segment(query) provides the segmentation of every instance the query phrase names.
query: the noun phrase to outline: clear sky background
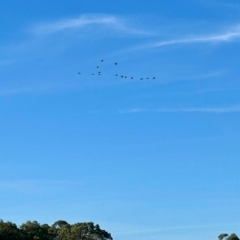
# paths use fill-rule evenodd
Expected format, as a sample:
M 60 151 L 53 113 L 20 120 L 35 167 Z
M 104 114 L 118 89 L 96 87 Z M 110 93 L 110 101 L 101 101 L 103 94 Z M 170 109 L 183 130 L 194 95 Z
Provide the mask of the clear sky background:
M 215 239 L 223 232 L 240 234 L 240 197 L 239 186 L 240 162 L 240 69 L 239 65 L 240 47 L 240 3 L 236 0 L 147 0 L 94 0 L 84 1 L 42 0 L 2 1 L 0 11 L 0 190 L 0 218 L 20 224 L 28 220 L 51 224 L 60 219 L 72 222 L 92 221 L 111 233 L 115 240 L 138 240 L 161 239 L 170 240 Z M 102 76 L 90 75 L 97 71 L 97 64 L 101 68 Z M 125 78 L 115 77 L 116 73 L 129 76 Z

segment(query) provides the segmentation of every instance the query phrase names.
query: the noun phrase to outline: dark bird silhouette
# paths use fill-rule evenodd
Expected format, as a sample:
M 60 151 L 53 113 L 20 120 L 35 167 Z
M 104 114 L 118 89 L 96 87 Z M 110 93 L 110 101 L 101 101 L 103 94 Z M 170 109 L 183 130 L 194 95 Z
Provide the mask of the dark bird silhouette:
M 144 78 L 145 77 L 139 78 L 139 80 L 143 81 L 141 80 L 147 79 L 147 80 L 151 79 L 155 80 L 157 78 L 154 76 L 152 77 L 146 77 Z M 114 75 L 117 77 L 119 77 L 127 79 L 128 77 L 128 76 L 117 74 Z M 93 75 L 101 76 L 101 71 L 100 71 L 93 73 L 90 75 L 95 76 Z M 101 69 L 99 69 L 101 65 L 98 65 L 95 67 L 99 70 Z M 114 65 L 118 65 L 118 62 L 114 62 Z M 83 73 L 80 72 L 76 72 L 80 75 Z M 102 60 L 101 58 L 100 62 L 104 62 L 103 58 Z M 130 77 L 128 78 L 133 79 L 135 78 L 130 76 Z

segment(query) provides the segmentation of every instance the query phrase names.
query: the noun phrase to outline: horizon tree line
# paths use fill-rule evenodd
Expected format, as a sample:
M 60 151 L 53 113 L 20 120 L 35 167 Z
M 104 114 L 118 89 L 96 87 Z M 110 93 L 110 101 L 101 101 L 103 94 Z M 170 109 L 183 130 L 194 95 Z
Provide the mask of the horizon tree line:
M 41 224 L 36 221 L 28 221 L 18 226 L 16 224 L 9 221 L 5 222 L 0 218 L 0 240 L 113 240 L 113 239 L 110 233 L 100 228 L 100 227 L 97 223 L 96 225 L 92 222 L 79 222 L 71 224 L 64 220 L 59 220 L 53 223 L 51 226 L 47 224 Z M 240 238 L 234 233 L 231 234 L 223 233 L 218 236 L 218 240 L 240 240 Z
M 86 222 L 71 224 L 63 220 L 59 220 L 52 224 L 51 226 L 47 224 L 41 224 L 36 221 L 28 221 L 22 224 L 18 227 L 15 223 L 9 222 L 10 221 L 5 222 L 0 218 L 0 240 L 113 240 L 113 239 L 110 233 L 100 228 L 100 227 L 97 223 L 96 225 L 92 222 Z
M 230 234 L 230 235 L 226 233 L 223 233 L 219 235 L 218 238 L 220 240 L 240 240 L 238 236 L 234 233 Z

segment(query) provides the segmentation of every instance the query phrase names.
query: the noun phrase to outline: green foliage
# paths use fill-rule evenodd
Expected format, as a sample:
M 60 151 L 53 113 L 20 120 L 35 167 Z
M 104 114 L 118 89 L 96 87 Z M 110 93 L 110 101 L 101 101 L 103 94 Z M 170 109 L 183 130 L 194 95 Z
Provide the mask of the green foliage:
M 97 240 L 112 240 L 112 239 L 111 235 L 107 232 L 103 230 L 100 229 L 99 225 L 94 225 L 94 223 L 91 222 L 87 223 L 77 223 L 71 226 L 71 239 L 78 240 L 92 239 Z
M 236 234 L 234 233 L 233 233 L 226 239 L 229 240 L 240 240 Z
M 15 224 L 11 222 L 5 222 L 2 220 L 0 220 L 0 239 L 3 240 L 20 240 L 21 238 L 21 232 Z
M 218 236 L 219 240 L 222 240 L 228 236 L 228 234 L 226 233 L 222 233 L 224 234 L 221 234 Z
M 57 236 L 56 234 L 47 223 L 42 225 L 40 224 L 36 221 L 27 221 L 27 222 L 21 225 L 20 228 L 21 229 L 23 233 L 25 238 L 23 239 L 28 240 L 52 240 Z
M 222 239 L 227 240 L 240 240 L 236 234 L 234 233 L 233 233 L 230 235 L 227 234 L 227 233 L 223 233 L 218 236 L 219 240 L 224 240 Z
M 63 220 L 56 221 L 51 227 L 47 224 L 41 224 L 36 221 L 28 221 L 24 223 L 18 228 L 16 224 L 9 222 L 5 222 L 2 220 L 0 220 L 0 240 L 112 240 L 111 234 L 104 230 L 102 230 L 98 224 L 96 225 L 92 222 L 76 223 L 72 225 Z M 234 238 L 230 240 L 235 240 Z

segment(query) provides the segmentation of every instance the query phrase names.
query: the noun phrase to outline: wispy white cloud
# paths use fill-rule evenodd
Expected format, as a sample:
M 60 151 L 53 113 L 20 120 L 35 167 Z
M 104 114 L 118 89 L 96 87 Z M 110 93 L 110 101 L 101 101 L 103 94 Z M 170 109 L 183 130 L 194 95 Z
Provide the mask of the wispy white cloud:
M 76 29 L 81 29 L 90 25 L 101 26 L 111 28 L 114 30 L 120 31 L 132 34 L 149 34 L 148 32 L 131 27 L 127 20 L 113 15 L 107 15 L 95 14 L 91 15 L 91 14 L 83 15 L 77 18 L 73 18 L 56 21 L 54 22 L 41 24 L 37 25 L 33 28 L 33 32 L 37 34 L 51 34 L 65 30 Z
M 224 226 L 237 226 L 237 224 L 229 223 L 223 223 L 225 224 L 220 224 L 196 225 L 189 225 L 169 226 L 157 228 L 154 228 L 142 226 L 129 226 L 121 225 L 116 224 L 116 225 L 109 224 L 110 226 L 108 227 L 113 229 L 111 230 L 114 231 L 115 235 L 120 236 L 132 235 L 151 234 L 151 236 L 154 234 L 166 232 L 172 231 L 170 232 L 181 230 L 197 229 L 201 229 L 216 228 Z
M 52 90 L 52 91 L 56 89 L 57 89 L 58 86 L 52 86 L 48 85 L 50 86 L 43 86 L 27 87 L 23 88 L 25 87 L 14 88 L 2 90 L 0 92 L 0 97 L 4 97 L 18 95 L 27 94 L 48 92 Z
M 224 72 L 219 70 L 220 71 L 216 71 L 207 73 L 200 74 L 191 78 L 192 79 L 204 79 L 208 78 L 206 79 L 218 77 L 224 74 Z
M 235 31 L 237 32 L 233 32 L 217 35 L 209 36 L 197 37 L 193 37 L 180 39 L 165 41 L 161 41 L 156 43 L 151 46 L 153 47 L 159 47 L 169 45 L 182 44 L 193 43 L 202 42 L 202 43 L 206 42 L 210 43 L 219 42 L 229 42 L 240 38 L 240 31 Z
M 76 90 L 76 89 L 81 90 L 85 88 L 83 87 L 93 86 L 89 84 L 82 85 L 84 84 L 79 85 L 79 84 L 70 85 L 63 83 L 47 83 L 49 84 L 44 84 L 34 85 L 27 87 L 17 87 L 13 88 L 5 89 L 0 90 L 0 97 L 9 97 L 17 95 L 30 94 L 43 94 L 53 92 L 58 92 Z M 98 85 L 100 85 L 99 82 Z
M 203 93 L 216 92 L 220 92 L 235 91 L 239 91 L 240 89 L 240 88 L 214 88 L 212 89 L 205 89 L 197 91 L 197 93 Z
M 194 108 L 164 108 L 154 109 L 140 108 L 136 108 L 125 110 L 121 110 L 118 112 L 122 114 L 141 113 L 145 113 L 150 112 L 148 113 L 160 112 L 164 112 L 175 113 L 173 112 L 180 113 L 192 113 L 196 112 L 203 113 L 229 113 L 240 112 L 240 105 L 234 105 L 236 106 L 220 107 L 212 107 Z
M 4 90 L 0 91 L 0 96 L 5 96 L 16 95 L 25 93 L 30 92 L 31 92 L 32 89 L 28 88 L 24 89 L 18 89 L 14 88 L 16 89 L 12 89 Z
M 228 30 L 221 33 L 216 33 L 198 36 L 193 36 L 191 33 L 191 36 L 187 36 L 173 39 L 157 41 L 149 44 L 133 48 L 132 50 L 147 49 L 152 48 L 156 48 L 173 45 L 193 44 L 200 43 L 217 43 L 230 42 L 238 40 L 240 40 L 240 27 L 238 24 L 237 26 L 231 27 Z
M 52 191 L 58 189 L 63 189 L 73 188 L 74 186 L 78 186 L 83 183 L 78 181 L 58 180 L 34 180 L 30 179 L 32 180 L 6 180 L 0 181 L 0 187 L 1 191 L 7 190 L 18 191 L 16 192 L 36 193 L 42 193 L 48 191 Z
M 4 67 L 10 65 L 12 63 L 18 61 L 15 59 L 10 59 L 6 60 L 0 60 L 0 67 Z

